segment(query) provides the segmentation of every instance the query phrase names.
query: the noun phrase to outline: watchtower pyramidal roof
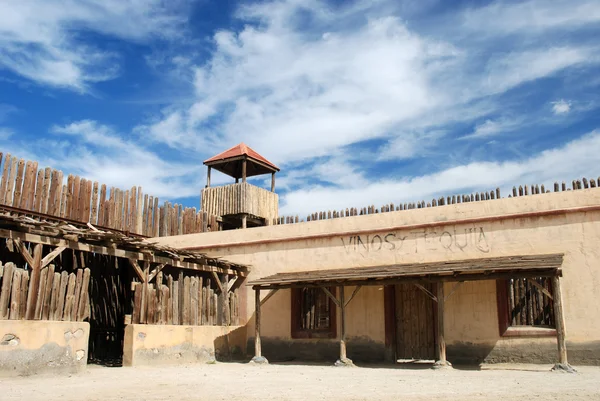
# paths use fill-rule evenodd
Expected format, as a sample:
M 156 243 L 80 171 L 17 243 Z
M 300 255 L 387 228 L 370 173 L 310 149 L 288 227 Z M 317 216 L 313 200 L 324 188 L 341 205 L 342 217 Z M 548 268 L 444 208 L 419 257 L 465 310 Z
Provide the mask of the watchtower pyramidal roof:
M 246 160 L 246 177 L 248 177 L 277 172 L 281 170 L 274 164 L 242 142 L 235 146 L 204 161 L 204 165 L 208 166 L 237 179 L 242 178 L 243 161 Z

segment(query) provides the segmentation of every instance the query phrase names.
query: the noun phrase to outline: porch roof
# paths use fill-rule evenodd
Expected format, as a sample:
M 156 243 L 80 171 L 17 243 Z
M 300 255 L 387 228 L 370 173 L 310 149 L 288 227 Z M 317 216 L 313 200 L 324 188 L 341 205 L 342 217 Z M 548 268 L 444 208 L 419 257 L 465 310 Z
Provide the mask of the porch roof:
M 511 278 L 562 276 L 561 268 L 564 254 L 541 254 L 539 255 L 525 255 L 420 263 L 401 264 L 393 265 L 321 270 L 281 273 L 250 281 L 248 285 L 256 289 L 280 289 L 298 287 L 322 287 L 338 285 L 382 285 L 403 282 L 415 282 L 466 281 Z

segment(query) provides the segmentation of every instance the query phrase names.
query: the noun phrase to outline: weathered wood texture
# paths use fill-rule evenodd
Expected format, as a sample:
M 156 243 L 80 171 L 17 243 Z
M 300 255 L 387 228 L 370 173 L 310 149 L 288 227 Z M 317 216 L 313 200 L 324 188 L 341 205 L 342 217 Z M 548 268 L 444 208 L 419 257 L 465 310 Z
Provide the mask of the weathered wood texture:
M 11 261 L 1 268 L 3 271 L 0 275 L 0 319 L 26 320 L 26 308 L 28 293 L 34 292 L 38 293 L 35 311 L 32 320 L 82 321 L 88 317 L 89 294 L 86 286 L 89 282 L 90 269 L 79 269 L 75 272 L 70 273 L 64 272 L 62 274 L 54 273 L 54 264 L 42 269 L 38 287 L 29 286 L 35 282 L 29 280 L 30 270 L 16 267 Z M 75 292 L 75 286 L 66 287 L 66 283 L 77 283 L 76 276 L 82 276 L 82 288 L 86 288 L 84 291 Z
M 133 287 L 134 294 L 133 298 L 134 302 L 132 318 L 132 323 L 139 324 L 200 325 L 240 325 L 240 297 L 239 290 L 227 291 L 224 301 L 218 302 L 218 287 L 211 288 L 211 280 L 193 276 L 179 276 L 178 280 L 174 280 L 171 275 L 157 275 L 155 284 L 148 284 L 148 290 L 144 295 L 144 283 L 135 283 Z M 222 324 L 218 314 L 223 310 L 227 310 L 227 315 Z M 226 307 L 219 308 L 220 302 L 225 302 Z
M 415 286 L 410 284 L 399 284 L 395 286 L 396 290 L 395 298 L 396 302 L 396 328 L 397 332 L 396 343 L 396 355 L 397 359 L 420 359 L 429 360 L 434 359 L 435 355 L 434 322 L 434 312 L 433 314 L 434 302 L 426 294 Z M 426 284 L 426 288 L 430 291 L 432 290 L 431 285 Z
M 392 212 L 433 207 L 472 202 L 486 201 L 498 199 L 502 199 L 500 188 L 494 190 L 468 194 L 461 194 L 435 198 L 427 202 L 423 200 L 419 202 L 393 203 L 385 204 L 378 208 L 373 205 L 359 208 L 347 208 L 340 210 L 318 211 L 309 215 L 305 219 L 298 216 L 277 216 L 269 221 L 268 224 L 278 225 L 346 217 Z M 590 179 L 584 178 L 580 180 L 573 180 L 569 189 L 564 181 L 561 185 L 556 181 L 553 186 L 553 192 L 577 190 L 592 188 L 600 188 L 600 177 Z M 507 196 L 508 198 L 521 196 L 526 196 L 550 193 L 550 186 L 540 185 L 522 185 L 513 187 L 512 192 Z
M 134 187 L 126 191 L 94 182 L 78 176 L 70 175 L 65 180 L 62 171 L 49 168 L 38 168 L 38 162 L 26 161 L 7 154 L 4 158 L 0 157 L 0 205 L 16 208 L 36 214 L 46 215 L 94 225 L 151 237 L 194 233 L 219 230 L 220 226 L 217 217 L 204 212 L 199 212 L 194 208 L 185 208 L 181 205 L 166 202 L 159 208 L 159 199 L 142 193 L 142 187 Z
M 246 214 L 263 218 L 270 222 L 278 216 L 278 195 L 265 189 L 243 182 L 217 187 L 211 187 L 202 189 L 201 196 L 201 209 L 211 215 L 222 216 Z

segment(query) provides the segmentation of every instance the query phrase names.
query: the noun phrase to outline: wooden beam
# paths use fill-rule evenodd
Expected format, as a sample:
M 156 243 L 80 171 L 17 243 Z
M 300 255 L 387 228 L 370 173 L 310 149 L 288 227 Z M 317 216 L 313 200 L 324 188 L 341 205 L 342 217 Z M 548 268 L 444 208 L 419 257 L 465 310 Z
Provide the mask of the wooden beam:
M 33 320 L 35 317 L 35 313 L 36 305 L 38 301 L 38 292 L 40 284 L 42 252 L 43 252 L 43 246 L 40 244 L 36 244 L 34 248 L 34 256 L 31 265 L 32 270 L 29 285 L 26 310 L 25 320 Z
M 532 278 L 527 278 L 527 281 L 531 284 L 537 288 L 545 295 L 550 299 L 552 300 L 554 299 L 552 294 L 545 288 L 540 284 Z
M 356 286 L 353 292 L 350 297 L 346 302 L 344 306 L 348 306 L 348 305 L 357 294 L 358 292 L 362 287 L 363 286 L 360 285 Z
M 322 289 L 326 294 L 337 306 L 341 308 L 342 305 L 341 304 L 335 296 L 325 287 L 321 287 Z
M 142 281 L 142 294 L 141 298 L 140 317 L 140 323 L 144 324 L 147 323 L 147 318 L 148 302 L 149 302 L 148 298 L 149 284 L 148 280 L 149 276 L 149 263 L 145 261 L 144 265 L 143 274 L 144 279 Z
M 96 253 L 118 257 L 153 263 L 165 263 L 170 266 L 185 269 L 201 271 L 224 273 L 231 275 L 246 276 L 248 272 L 241 270 L 236 270 L 191 262 L 181 261 L 175 258 L 154 255 L 149 253 L 136 252 L 85 243 L 35 234 L 19 232 L 5 229 L 0 229 L 0 238 L 5 238 L 54 246 L 56 247 L 63 246 L 70 249 Z
M 243 283 L 245 281 L 245 277 L 237 276 L 229 281 L 228 287 L 228 291 L 230 292 L 234 291 L 240 287 Z
M 260 291 L 258 288 L 255 292 L 255 358 L 259 358 L 262 356 L 261 351 L 260 326 L 261 326 L 261 308 Z
M 433 300 L 433 301 L 438 302 L 438 298 L 426 288 L 422 285 L 418 283 L 414 283 L 414 285 L 422 291 Z
M 565 336 L 566 338 L 565 324 L 561 292 L 559 277 L 553 277 L 552 281 L 552 285 L 554 297 L 553 301 L 554 305 L 555 322 L 557 335 L 557 340 L 559 363 L 563 365 L 568 365 L 568 363 Z
M 272 172 L 271 187 L 271 192 L 275 192 L 275 172 Z
M 64 246 L 59 246 L 52 251 L 43 258 L 41 262 L 41 268 L 43 268 L 49 264 L 51 262 L 58 256 L 66 249 L 68 249 Z
M 22 242 L 21 239 L 17 238 L 15 239 L 14 240 L 14 244 L 25 260 L 28 265 L 33 268 L 34 264 L 34 260 L 33 257 L 26 248 Z
M 437 285 L 437 317 L 436 321 L 437 331 L 437 362 L 441 365 L 446 365 L 446 346 L 444 334 L 444 291 L 444 283 L 440 281 Z
M 493 273 L 485 275 L 483 273 L 473 274 L 445 275 L 429 275 L 419 276 L 397 277 L 374 279 L 369 278 L 357 279 L 350 279 L 343 282 L 345 286 L 354 286 L 358 285 L 367 286 L 380 286 L 403 283 L 420 283 L 455 282 L 519 278 L 548 277 L 562 276 L 562 270 L 558 269 L 541 269 L 539 270 L 523 272 L 515 271 L 510 271 L 499 273 Z M 335 281 L 320 281 L 318 282 L 304 282 L 277 284 L 278 283 L 264 284 L 257 284 L 251 285 L 254 289 L 259 288 L 263 290 L 276 288 L 280 289 L 295 288 L 317 288 L 328 287 L 334 285 Z
M 344 291 L 345 287 L 340 285 L 338 288 L 340 293 L 339 297 L 341 314 L 341 325 L 340 348 L 340 361 L 345 362 L 347 358 L 346 347 L 346 320 L 344 295 Z
M 139 265 L 137 260 L 133 259 L 129 259 L 130 264 L 133 268 L 137 275 L 140 279 L 142 283 L 145 282 L 146 277 L 145 276 L 143 272 L 143 271 Z
M 245 183 L 247 178 L 247 160 L 245 157 L 242 162 L 242 182 Z
M 148 279 L 149 281 L 150 282 L 159 274 L 166 265 L 167 264 L 163 263 L 158 265 L 157 265 L 150 274 Z
M 212 272 L 212 275 L 217 285 L 219 292 L 223 294 L 224 290 L 223 286 L 221 282 L 221 278 L 219 276 L 216 272 Z
M 207 181 L 206 188 L 209 188 L 211 183 L 211 168 L 212 167 L 208 166 L 207 175 Z
M 276 289 L 272 290 L 270 290 L 270 291 L 265 298 L 261 300 L 261 306 L 265 304 L 278 290 Z

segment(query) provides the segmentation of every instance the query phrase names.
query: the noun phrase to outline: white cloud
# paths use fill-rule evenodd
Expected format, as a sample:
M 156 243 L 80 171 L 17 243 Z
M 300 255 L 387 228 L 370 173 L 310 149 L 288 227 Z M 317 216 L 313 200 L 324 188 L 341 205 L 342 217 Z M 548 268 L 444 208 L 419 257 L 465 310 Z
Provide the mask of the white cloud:
M 474 162 L 456 166 L 440 171 L 416 177 L 393 179 L 388 178 L 374 181 L 360 187 L 337 187 L 311 186 L 287 193 L 281 200 L 280 215 L 297 214 L 303 217 L 318 210 L 340 210 L 349 207 L 361 207 L 373 204 L 378 207 L 384 204 L 425 200 L 429 203 L 434 197 L 456 194 L 470 193 L 474 190 L 490 190 L 501 186 L 505 197 L 509 188 L 519 184 L 545 184 L 549 189 L 554 181 L 570 181 L 575 178 L 597 173 L 597 156 L 600 151 L 600 130 L 596 130 L 563 146 L 541 152 L 529 158 L 515 161 L 495 162 Z
M 538 33 L 552 29 L 566 29 L 579 27 L 600 22 L 600 3 L 595 0 L 581 0 L 577 1 L 567 0 L 532 0 L 520 2 L 495 2 L 483 7 L 470 9 L 461 14 L 462 22 L 459 26 L 467 33 L 474 31 L 487 36 L 491 35 L 520 33 Z
M 552 102 L 552 108 L 553 112 L 555 115 L 568 114 L 571 110 L 571 102 L 561 99 L 561 100 L 554 102 Z
M 118 64 L 114 53 L 84 44 L 78 34 L 78 30 L 90 31 L 130 41 L 145 42 L 151 39 L 179 37 L 186 20 L 181 1 L 165 2 L 158 0 L 3 0 L 0 4 L 0 68 L 6 68 L 21 76 L 44 85 L 68 88 L 84 92 L 90 83 L 114 78 L 118 72 Z
M 508 118 L 503 118 L 494 120 L 488 119 L 481 123 L 476 125 L 472 133 L 469 134 L 460 138 L 461 139 L 488 138 L 500 134 L 513 131 L 522 126 L 522 119 Z

